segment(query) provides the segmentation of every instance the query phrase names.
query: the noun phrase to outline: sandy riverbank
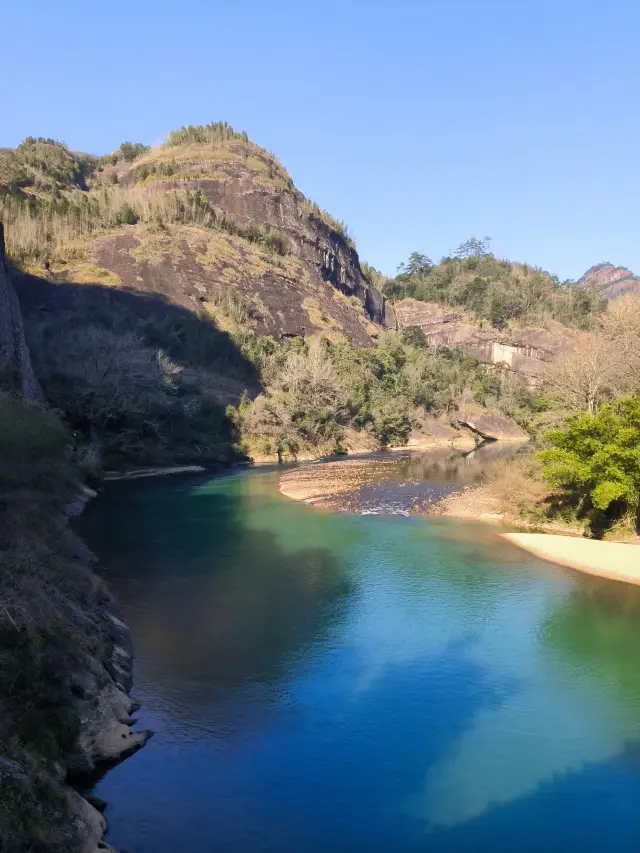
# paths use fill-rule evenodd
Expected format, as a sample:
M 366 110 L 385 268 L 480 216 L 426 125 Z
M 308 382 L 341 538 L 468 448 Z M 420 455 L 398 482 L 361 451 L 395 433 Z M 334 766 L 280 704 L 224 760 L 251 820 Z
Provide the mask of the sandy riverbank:
M 636 584 L 640 584 L 640 544 L 611 542 L 549 534 L 523 533 L 503 533 L 502 537 L 530 553 L 544 560 L 591 574 L 615 580 Z

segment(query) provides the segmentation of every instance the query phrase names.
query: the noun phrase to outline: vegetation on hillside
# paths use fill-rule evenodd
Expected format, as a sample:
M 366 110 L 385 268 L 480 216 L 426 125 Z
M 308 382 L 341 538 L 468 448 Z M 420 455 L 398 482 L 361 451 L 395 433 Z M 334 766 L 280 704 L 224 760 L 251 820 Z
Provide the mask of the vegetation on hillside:
M 334 217 L 316 203 L 305 199 L 305 205 L 308 211 L 314 216 L 322 221 L 334 231 L 340 235 L 345 242 L 351 249 L 355 249 L 355 242 L 347 224 L 345 222 Z
M 10 256 L 18 262 L 31 264 L 49 261 L 61 253 L 74 254 L 81 250 L 79 243 L 99 234 L 109 232 L 123 225 L 133 225 L 139 222 L 148 223 L 158 228 L 165 228 L 172 224 L 192 224 L 205 229 L 221 230 L 240 237 L 282 255 L 287 253 L 286 241 L 278 231 L 251 223 L 241 224 L 211 204 L 201 190 L 176 190 L 144 189 L 136 187 L 117 186 L 45 200 L 24 199 L 8 196 L 0 200 L 0 218 L 12 224 L 7 233 L 7 249 Z
M 554 427 L 544 435 L 545 448 L 538 457 L 544 464 L 543 473 L 548 483 L 560 494 L 557 510 L 566 516 L 585 520 L 594 535 L 601 535 L 606 528 L 615 525 L 627 530 L 640 529 L 640 431 L 640 349 L 640 294 L 628 294 L 614 301 L 597 320 L 591 333 L 548 367 L 543 386 L 550 410 L 546 417 Z
M 176 130 L 170 131 L 166 139 L 166 144 L 171 146 L 195 144 L 217 144 L 231 140 L 249 141 L 246 131 L 239 132 L 226 122 L 213 122 L 206 125 L 194 125 L 184 126 Z
M 328 454 L 342 451 L 346 430 L 358 431 L 362 446 L 379 447 L 405 444 L 412 428 L 424 428 L 427 416 L 443 415 L 451 422 L 455 422 L 455 412 L 461 404 L 471 402 L 491 405 L 525 422 L 535 408 L 536 400 L 523 381 L 507 372 L 488 370 L 474 359 L 445 347 L 431 349 L 421 329 L 408 328 L 401 334 L 389 333 L 373 348 L 357 349 L 347 343 L 335 343 L 323 338 L 284 347 L 274 344 L 260 360 L 259 365 L 265 391 L 253 401 L 246 400 L 230 413 L 240 433 L 243 449 L 252 454 L 296 457 L 300 454 Z
M 61 788 L 56 763 L 73 748 L 80 728 L 71 674 L 84 665 L 85 655 L 99 655 L 102 634 L 90 603 L 95 599 L 95 581 L 78 566 L 74 542 L 59 522 L 66 502 L 70 499 L 76 474 L 69 453 L 71 435 L 54 412 L 16 397 L 11 382 L 3 382 L 0 391 L 0 566 L 0 807 L 0 850 L 71 853 L 80 847 L 79 839 L 69 834 L 68 802 Z
M 538 268 L 497 258 L 489 251 L 488 241 L 471 238 L 460 245 L 452 257 L 444 257 L 437 265 L 423 253 L 413 252 L 405 263 L 400 266 L 397 276 L 383 283 L 385 295 L 392 299 L 412 298 L 448 306 L 458 306 L 467 310 L 479 321 L 487 321 L 497 329 L 505 328 L 510 323 L 542 325 L 552 320 L 581 328 L 590 328 L 594 316 L 603 310 L 604 304 L 595 290 L 568 282 L 564 282 Z
M 98 159 L 87 154 L 71 152 L 66 145 L 53 139 L 28 137 L 15 149 L 0 149 L 0 196 L 13 195 L 23 198 L 30 198 L 44 196 L 59 197 L 62 191 L 83 190 L 87 188 L 87 180 L 98 164 Z
M 538 399 L 540 411 L 532 417 L 531 423 L 537 436 L 537 451 L 533 458 L 517 461 L 495 471 L 487 482 L 488 494 L 496 496 L 507 511 L 515 509 L 522 519 L 539 524 L 555 521 L 578 526 L 593 536 L 640 534 L 640 350 L 640 294 L 630 294 L 615 300 L 594 322 L 591 333 L 580 337 L 574 347 L 548 365 Z
M 217 464 L 232 459 L 233 429 L 217 397 L 215 383 L 218 375 L 242 387 L 255 388 L 255 370 L 227 334 L 217 329 L 211 316 L 195 316 L 181 310 L 142 318 L 116 300 L 106 304 L 101 294 L 76 301 L 75 307 L 27 320 L 26 331 L 34 367 L 48 402 L 62 413 L 75 437 L 76 457 L 88 476 L 98 477 L 102 469 L 130 465 L 160 465 L 175 462 Z

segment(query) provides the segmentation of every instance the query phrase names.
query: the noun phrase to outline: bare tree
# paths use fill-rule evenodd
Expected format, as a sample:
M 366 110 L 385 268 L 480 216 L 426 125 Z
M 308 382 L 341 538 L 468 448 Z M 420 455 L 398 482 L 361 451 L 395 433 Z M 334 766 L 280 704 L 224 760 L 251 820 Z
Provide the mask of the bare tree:
M 608 309 L 601 317 L 599 323 L 599 331 L 610 344 L 618 372 L 617 381 L 617 389 L 619 393 L 640 393 L 640 293 L 634 293 L 625 295 L 614 300 L 609 304 Z
M 545 374 L 544 383 L 545 390 L 563 407 L 573 411 L 595 412 L 603 402 L 613 398 L 618 391 L 620 372 L 612 343 L 604 337 L 596 335 L 590 335 L 574 348 L 549 365 Z

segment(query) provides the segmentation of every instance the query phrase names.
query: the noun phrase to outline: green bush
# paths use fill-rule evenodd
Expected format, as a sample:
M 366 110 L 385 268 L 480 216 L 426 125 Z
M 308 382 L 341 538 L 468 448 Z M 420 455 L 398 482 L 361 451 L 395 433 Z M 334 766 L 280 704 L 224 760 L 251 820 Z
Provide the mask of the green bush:
M 60 458 L 70 441 L 70 436 L 55 413 L 34 403 L 0 392 L 0 484 L 4 486 L 13 485 L 22 485 L 26 487 L 42 484 L 53 476 L 58 470 Z
M 632 514 L 636 527 L 640 527 L 640 397 L 626 396 L 611 404 L 605 405 L 595 414 L 584 413 L 570 418 L 564 429 L 551 431 L 545 437 L 550 447 L 537 455 L 542 462 L 544 475 L 552 486 L 560 488 L 575 504 L 578 512 L 587 516 L 593 534 L 598 535 L 615 519 L 625 514 Z

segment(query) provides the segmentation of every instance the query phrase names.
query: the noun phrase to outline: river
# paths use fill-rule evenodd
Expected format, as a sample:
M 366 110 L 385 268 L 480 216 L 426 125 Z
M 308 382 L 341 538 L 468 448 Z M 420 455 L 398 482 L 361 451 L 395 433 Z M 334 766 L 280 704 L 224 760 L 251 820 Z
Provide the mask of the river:
M 237 471 L 213 479 L 202 476 L 114 484 L 85 512 L 80 531 L 100 556 L 107 581 L 121 603 L 137 647 L 134 696 L 141 702 L 140 724 L 157 732 L 146 748 L 106 775 L 95 792 L 108 801 L 109 843 L 131 853 L 418 853 L 508 853 L 634 851 L 640 850 L 640 590 L 541 563 L 499 540 L 489 527 L 435 518 L 333 512 L 290 501 L 277 492 L 277 471 Z

